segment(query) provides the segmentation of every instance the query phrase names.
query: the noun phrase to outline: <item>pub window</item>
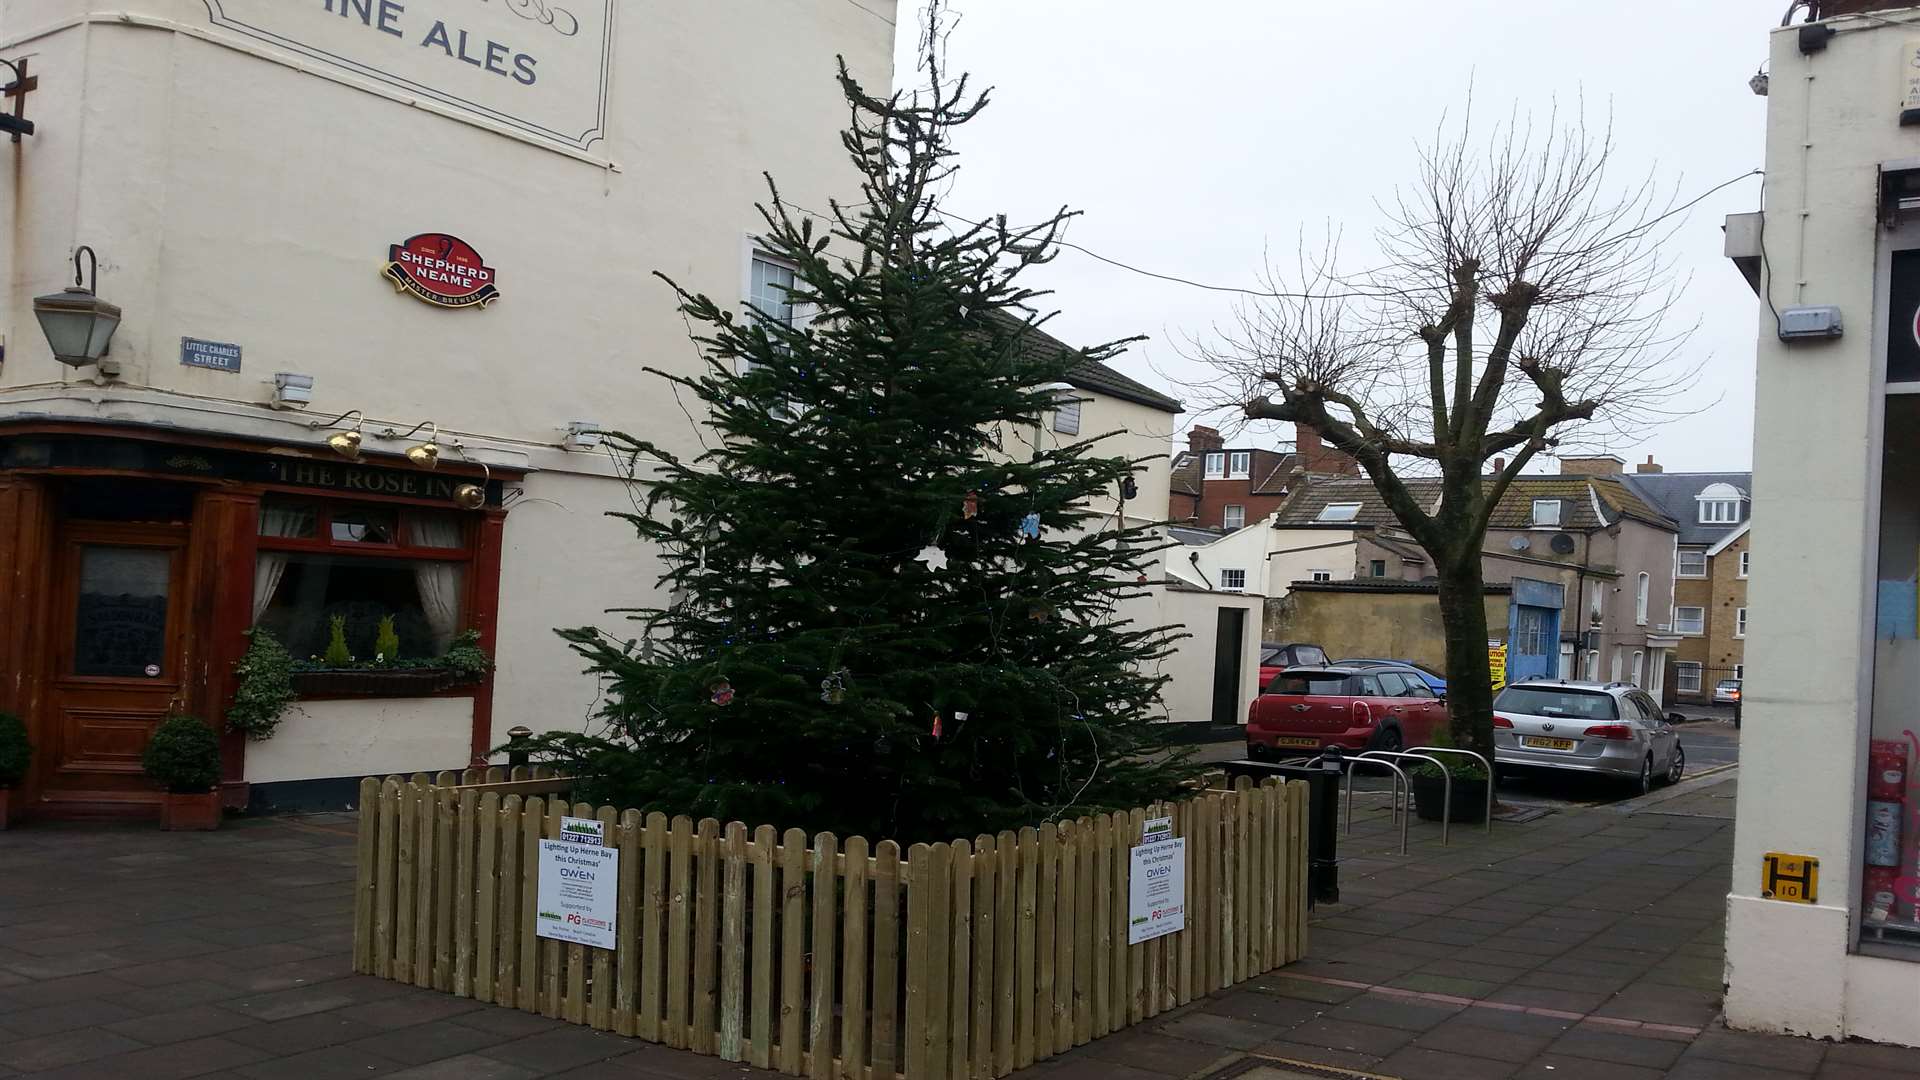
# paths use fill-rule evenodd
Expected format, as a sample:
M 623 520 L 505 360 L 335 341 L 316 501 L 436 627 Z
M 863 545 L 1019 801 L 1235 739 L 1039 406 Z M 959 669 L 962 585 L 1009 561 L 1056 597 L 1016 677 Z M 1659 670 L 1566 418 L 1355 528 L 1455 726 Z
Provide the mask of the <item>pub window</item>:
M 429 659 L 441 655 L 464 626 L 464 601 L 472 551 L 466 521 L 453 513 L 399 506 L 342 504 L 268 496 L 261 503 L 252 613 L 254 624 L 271 631 L 297 659 L 322 655 L 330 642 L 333 620 L 340 617 L 350 654 L 362 662 L 373 660 L 381 620 L 391 617 L 399 643 L 398 655 L 388 661 Z

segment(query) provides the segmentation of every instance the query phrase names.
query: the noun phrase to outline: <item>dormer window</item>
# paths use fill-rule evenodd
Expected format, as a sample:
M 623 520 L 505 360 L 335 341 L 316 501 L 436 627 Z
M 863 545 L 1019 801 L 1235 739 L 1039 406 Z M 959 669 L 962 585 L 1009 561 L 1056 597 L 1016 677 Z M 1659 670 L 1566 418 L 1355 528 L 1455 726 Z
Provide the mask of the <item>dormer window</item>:
M 1706 487 L 1696 498 L 1698 509 L 1698 523 L 1710 525 L 1736 525 L 1742 520 L 1742 506 L 1747 496 L 1731 484 L 1717 483 Z
M 1557 499 L 1534 499 L 1532 503 L 1532 526 L 1542 528 L 1558 528 L 1561 523 L 1561 501 Z
M 1250 475 L 1250 465 L 1251 455 L 1249 451 L 1229 452 L 1227 479 L 1247 479 Z
M 1351 522 L 1356 520 L 1361 504 L 1357 503 L 1333 503 L 1324 507 L 1317 516 L 1316 521 L 1324 523 L 1330 523 Z
M 1204 478 L 1209 479 L 1219 479 L 1223 477 L 1225 472 L 1225 459 L 1226 455 L 1222 452 L 1210 452 L 1205 455 L 1204 462 Z

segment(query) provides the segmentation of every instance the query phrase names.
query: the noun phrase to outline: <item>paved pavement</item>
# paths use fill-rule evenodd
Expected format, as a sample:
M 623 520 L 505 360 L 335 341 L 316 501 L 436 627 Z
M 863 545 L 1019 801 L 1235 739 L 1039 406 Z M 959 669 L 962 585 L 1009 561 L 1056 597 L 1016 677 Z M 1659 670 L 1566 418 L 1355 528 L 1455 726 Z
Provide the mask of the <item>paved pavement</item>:
M 1308 960 L 1020 1073 L 1045 1080 L 1159 1080 L 1206 1077 L 1270 1080 L 1308 1074 L 1288 1063 L 1308 1063 L 1412 1080 L 1715 1078 L 1920 1079 L 1920 1051 L 1727 1032 L 1717 1024 L 1732 785 L 1710 778 L 1642 803 L 1569 809 L 1523 825 L 1497 824 L 1491 837 L 1464 828 L 1442 849 L 1434 825 L 1416 825 L 1410 856 L 1393 855 L 1384 803 L 1373 798 L 1344 849 L 1342 903 L 1316 911 Z M 273 1078 L 676 1078 L 772 1075 L 349 972 L 352 855 L 350 818 L 244 821 L 212 834 L 164 834 L 150 829 L 48 826 L 0 835 L 0 1077 Z

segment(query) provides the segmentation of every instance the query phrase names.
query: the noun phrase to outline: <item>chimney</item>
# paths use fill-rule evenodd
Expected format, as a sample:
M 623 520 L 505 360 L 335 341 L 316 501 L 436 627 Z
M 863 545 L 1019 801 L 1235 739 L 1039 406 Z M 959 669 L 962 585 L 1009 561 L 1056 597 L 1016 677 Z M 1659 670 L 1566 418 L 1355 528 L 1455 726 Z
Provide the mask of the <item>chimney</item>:
M 1354 476 L 1359 474 L 1357 462 L 1344 452 L 1325 446 L 1319 433 L 1309 426 L 1296 424 L 1295 448 L 1299 466 L 1306 473 L 1315 475 Z
M 1224 445 L 1223 437 L 1217 429 L 1207 426 L 1196 425 L 1189 430 L 1188 441 L 1189 451 L 1197 454 L 1221 450 Z
M 1507 464 L 1505 457 L 1494 457 L 1489 463 L 1489 476 L 1497 476 L 1503 472 Z
M 1649 455 L 1645 463 L 1636 466 L 1634 471 L 1638 474 L 1659 474 L 1664 472 L 1663 467 L 1657 464 L 1653 456 Z
M 1564 457 L 1560 459 L 1560 474 L 1565 475 L 1602 476 L 1619 475 L 1625 473 L 1626 465 L 1622 459 L 1611 455 L 1596 455 L 1584 457 Z

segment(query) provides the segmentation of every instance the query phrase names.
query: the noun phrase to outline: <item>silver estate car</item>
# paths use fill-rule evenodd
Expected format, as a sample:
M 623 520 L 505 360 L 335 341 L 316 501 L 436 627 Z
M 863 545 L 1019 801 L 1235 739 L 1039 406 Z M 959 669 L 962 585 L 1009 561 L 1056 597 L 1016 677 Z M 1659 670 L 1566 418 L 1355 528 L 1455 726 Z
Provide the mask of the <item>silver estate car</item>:
M 1686 761 L 1678 733 L 1649 694 L 1629 684 L 1534 680 L 1506 686 L 1494 700 L 1494 737 L 1497 765 L 1505 769 L 1525 767 L 1569 770 L 1612 776 L 1629 781 L 1639 794 L 1651 790 L 1657 782 L 1674 783 L 1682 777 Z

